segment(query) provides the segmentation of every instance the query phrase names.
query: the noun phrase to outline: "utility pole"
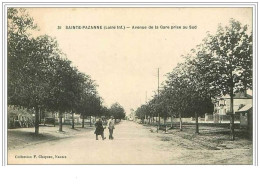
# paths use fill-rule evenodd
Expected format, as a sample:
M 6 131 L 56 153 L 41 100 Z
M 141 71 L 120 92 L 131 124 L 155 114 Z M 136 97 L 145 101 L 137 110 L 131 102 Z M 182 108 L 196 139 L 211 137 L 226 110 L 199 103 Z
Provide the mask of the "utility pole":
M 159 132 L 160 124 L 160 115 L 158 110 L 158 121 L 157 134 Z M 158 70 L 158 107 L 159 105 L 159 97 L 160 99 L 159 94 L 159 67 Z
M 146 113 L 147 111 L 145 109 L 145 124 L 147 124 L 147 117 Z M 147 91 L 146 91 L 145 104 L 146 108 L 147 106 Z

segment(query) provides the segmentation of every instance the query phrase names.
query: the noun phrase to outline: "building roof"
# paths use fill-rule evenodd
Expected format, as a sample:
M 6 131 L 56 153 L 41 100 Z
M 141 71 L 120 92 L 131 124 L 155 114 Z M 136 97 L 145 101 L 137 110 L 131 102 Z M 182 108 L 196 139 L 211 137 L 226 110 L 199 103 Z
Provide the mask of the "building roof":
M 252 104 L 248 104 L 246 105 L 237 111 L 239 113 L 240 112 L 244 112 L 248 111 L 252 108 Z
M 236 93 L 233 98 L 236 99 L 252 99 L 252 96 L 248 94 L 242 93 L 244 92 L 238 92 L 240 93 Z M 230 98 L 230 95 L 227 94 L 227 95 L 221 97 L 219 98 L 228 99 Z
M 239 92 L 240 93 L 236 93 L 234 96 L 235 100 L 237 98 L 243 98 L 252 99 L 252 96 L 251 95 Z

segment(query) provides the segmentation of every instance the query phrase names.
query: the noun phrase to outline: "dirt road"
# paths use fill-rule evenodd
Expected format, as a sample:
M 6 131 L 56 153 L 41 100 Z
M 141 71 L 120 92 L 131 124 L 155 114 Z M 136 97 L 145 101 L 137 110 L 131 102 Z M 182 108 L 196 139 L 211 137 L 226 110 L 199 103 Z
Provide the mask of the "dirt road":
M 117 125 L 114 134 L 115 140 L 108 140 L 108 129 L 105 130 L 106 140 L 95 140 L 95 136 L 93 132 L 86 132 L 77 136 L 60 140 L 37 144 L 28 146 L 22 149 L 10 149 L 8 152 L 8 163 L 11 164 L 252 164 L 252 149 L 241 147 L 241 148 L 217 150 L 207 148 L 204 143 L 203 145 L 188 140 L 184 140 L 176 134 L 152 133 L 149 128 L 143 126 L 130 121 L 124 121 Z

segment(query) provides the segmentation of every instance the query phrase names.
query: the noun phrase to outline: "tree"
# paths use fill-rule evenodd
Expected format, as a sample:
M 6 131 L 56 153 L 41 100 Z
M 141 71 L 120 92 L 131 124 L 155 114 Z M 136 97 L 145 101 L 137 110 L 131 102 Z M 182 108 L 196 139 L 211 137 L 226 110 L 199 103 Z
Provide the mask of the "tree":
M 111 116 L 110 113 L 109 109 L 105 106 L 102 105 L 101 108 L 101 115 L 106 117 L 110 117 Z
M 101 102 L 101 98 L 97 95 L 92 95 L 92 97 L 90 97 L 89 108 L 90 122 L 90 126 L 92 126 L 91 121 L 91 116 L 95 116 L 93 117 L 97 118 L 95 117 L 101 115 L 101 107 L 102 109 Z
M 23 84 L 24 76 L 23 69 L 27 66 L 26 64 L 28 60 L 28 50 L 32 44 L 29 38 L 28 30 L 32 30 L 36 28 L 32 18 L 25 12 L 25 9 L 21 9 L 9 8 L 7 12 L 8 23 L 7 27 L 8 27 L 7 51 L 8 57 L 7 63 L 8 67 L 8 76 L 7 74 L 8 80 L 8 105 L 26 106 L 23 99 L 25 98 L 20 92 L 25 90 L 19 86 Z M 35 132 L 37 127 L 37 119 L 36 121 L 36 125 Z
M 71 74 L 71 85 L 72 85 L 70 89 L 71 89 L 72 96 L 70 102 L 68 104 L 70 105 L 72 117 L 72 127 L 70 128 L 74 129 L 74 114 L 78 107 L 80 107 L 80 100 L 84 90 L 82 90 L 82 84 L 83 84 L 85 80 L 84 79 L 84 75 L 77 70 L 77 68 L 72 67 Z
M 59 130 L 62 131 L 62 114 L 65 112 L 71 112 L 73 117 L 75 111 L 78 111 L 84 115 L 87 113 L 96 115 L 100 113 L 101 107 L 101 100 L 96 91 L 96 86 L 90 78 L 89 76 L 81 73 L 75 68 L 71 66 L 71 61 L 66 58 L 59 48 L 56 40 L 48 35 L 39 36 L 34 38 L 30 36 L 29 32 L 37 28 L 33 20 L 28 14 L 25 9 L 19 9 L 9 8 L 8 11 L 8 92 L 8 105 L 14 105 L 23 106 L 30 109 L 33 108 L 35 112 L 35 133 L 39 134 L 39 109 L 42 108 L 53 111 L 59 111 Z M 74 116 L 72 119 L 72 128 L 74 128 Z M 86 107 L 87 104 L 87 111 L 81 107 Z
M 191 101 L 189 96 L 190 94 L 190 89 L 189 82 L 186 75 L 185 75 L 187 72 L 184 63 L 179 63 L 175 69 L 170 73 L 168 73 L 168 77 L 166 83 L 166 90 L 167 96 L 169 99 L 170 109 L 170 113 L 172 114 L 174 113 L 179 116 L 180 122 L 180 131 L 182 131 L 182 116 L 190 110 L 190 105 Z
M 53 76 L 49 77 L 51 84 L 48 90 L 50 95 L 47 102 L 49 103 L 49 109 L 56 110 L 59 112 L 59 131 L 62 131 L 62 116 L 64 112 L 71 112 L 72 114 L 77 111 L 79 111 L 79 109 L 82 105 L 81 101 L 84 96 L 85 98 L 85 93 L 87 85 L 87 76 L 81 73 L 75 68 L 71 67 L 71 61 L 65 58 L 58 57 L 53 64 Z M 72 128 L 74 128 L 73 123 L 74 117 L 72 123 Z
M 110 109 L 110 113 L 113 117 L 114 116 L 115 119 L 120 119 L 120 120 L 125 118 L 125 111 L 123 107 L 118 103 L 115 103 L 111 105 Z
M 231 19 L 228 26 L 225 27 L 219 26 L 216 35 L 209 35 L 207 39 L 203 42 L 206 44 L 206 48 L 205 52 L 209 54 L 211 58 L 211 62 L 207 63 L 201 63 L 199 67 L 200 67 L 201 72 L 204 76 L 208 77 L 207 82 L 211 89 L 215 90 L 218 95 L 230 95 L 231 100 L 230 111 L 230 121 L 231 139 L 234 140 L 235 139 L 234 126 L 234 111 L 233 107 L 234 99 L 234 94 L 238 92 L 242 92 L 248 89 L 252 89 L 252 58 L 253 60 L 252 51 L 252 32 L 248 32 L 248 25 L 243 26 L 240 22 Z
M 39 134 L 39 108 L 43 106 L 45 100 L 48 96 L 48 92 L 45 91 L 49 84 L 48 77 L 52 74 L 51 64 L 54 57 L 59 53 L 56 41 L 47 36 L 43 36 L 36 38 L 32 38 L 29 33 L 30 30 L 34 30 L 36 27 L 31 17 L 26 13 L 25 9 L 16 9 L 10 8 L 8 11 L 8 78 L 8 104 L 22 106 L 29 108 L 34 108 L 35 112 L 35 133 Z
M 142 123 L 144 123 L 144 120 L 146 116 L 147 112 L 146 105 L 141 105 L 141 106 L 137 108 L 136 112 L 136 116 L 140 119 L 141 119 Z
M 184 57 L 185 61 L 185 70 L 186 72 L 182 75 L 184 75 L 188 85 L 187 89 L 186 90 L 188 96 L 189 94 L 189 112 L 194 115 L 195 115 L 196 125 L 196 133 L 199 133 L 199 129 L 198 116 L 200 115 L 204 115 L 205 113 L 209 113 L 213 112 L 213 104 L 211 98 L 212 93 L 210 90 L 209 84 L 207 84 L 205 79 L 203 75 L 199 72 L 198 68 L 197 68 L 200 63 L 208 63 L 208 62 L 210 58 L 206 56 L 208 55 L 200 56 L 204 53 L 200 50 L 197 54 L 193 49 L 191 53 L 193 54 L 195 53 L 194 57 L 190 54 Z
M 34 22 L 33 18 L 29 16 L 29 15 L 26 11 L 26 9 L 22 8 L 16 9 L 18 8 L 8 8 L 7 15 L 8 23 L 7 28 L 8 26 L 8 34 L 7 34 L 9 42 L 14 43 L 19 43 L 19 41 L 21 38 L 21 37 L 25 36 L 29 37 L 30 35 L 29 31 L 37 29 L 37 25 Z
M 81 89 L 80 99 L 78 102 L 78 104 L 76 110 L 77 113 L 81 114 L 82 119 L 82 127 L 84 127 L 84 119 L 88 116 L 90 116 L 97 113 L 101 111 L 101 98 L 97 96 L 96 86 L 97 86 L 91 78 L 87 75 L 82 73 L 81 76 L 82 76 Z
M 166 125 L 166 120 L 170 115 L 170 102 L 169 98 L 167 94 L 168 93 L 165 87 L 164 88 L 160 93 L 160 97 L 158 99 L 158 110 L 161 116 L 162 118 L 163 116 L 164 121 L 164 125 Z

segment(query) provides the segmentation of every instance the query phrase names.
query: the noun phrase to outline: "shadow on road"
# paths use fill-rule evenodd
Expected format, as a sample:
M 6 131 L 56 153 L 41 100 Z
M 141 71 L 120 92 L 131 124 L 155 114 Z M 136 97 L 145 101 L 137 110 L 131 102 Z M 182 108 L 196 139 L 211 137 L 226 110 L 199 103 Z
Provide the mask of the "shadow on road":
M 46 141 L 59 139 L 59 137 L 46 133 L 43 134 L 41 133 L 37 135 L 35 133 L 31 132 L 25 132 L 17 130 L 12 130 L 14 131 L 8 132 L 8 149 L 23 147 L 26 145 L 39 143 L 42 142 Z
M 32 145 L 49 141 L 72 137 L 76 135 L 82 134 L 93 131 L 93 127 L 82 128 L 78 128 L 78 127 L 73 129 L 72 130 L 70 126 L 65 126 L 63 127 L 63 131 L 61 132 L 58 131 L 58 127 L 54 127 L 42 126 L 40 128 L 40 132 L 37 136 L 34 132 L 34 128 L 29 128 L 9 129 L 8 132 L 8 149 L 21 148 L 22 148 L 28 145 Z

